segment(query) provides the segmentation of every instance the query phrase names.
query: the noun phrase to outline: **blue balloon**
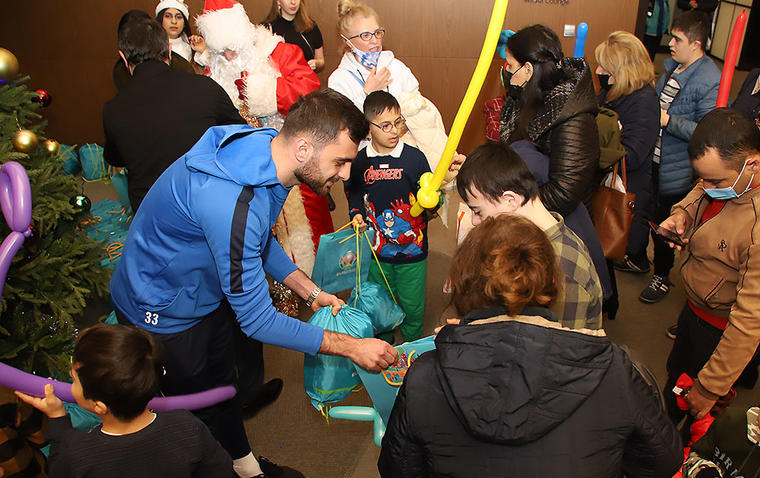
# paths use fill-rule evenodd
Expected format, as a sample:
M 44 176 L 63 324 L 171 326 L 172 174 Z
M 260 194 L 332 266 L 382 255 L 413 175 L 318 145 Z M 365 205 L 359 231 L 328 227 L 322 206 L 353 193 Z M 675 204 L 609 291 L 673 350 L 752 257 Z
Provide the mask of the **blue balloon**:
M 574 51 L 574 57 L 579 58 L 583 58 L 585 55 L 585 46 L 588 33 L 588 23 L 583 22 L 578 25 L 576 33 L 576 39 Z

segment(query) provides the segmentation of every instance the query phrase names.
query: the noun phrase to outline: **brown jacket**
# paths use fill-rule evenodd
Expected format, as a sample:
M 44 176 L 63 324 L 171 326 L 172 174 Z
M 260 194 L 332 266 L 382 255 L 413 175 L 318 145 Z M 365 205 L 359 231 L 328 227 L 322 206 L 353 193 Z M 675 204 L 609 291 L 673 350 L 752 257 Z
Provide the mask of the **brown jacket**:
M 699 183 L 682 201 L 673 207 L 672 213 L 681 208 L 688 216 L 685 237 L 689 238 L 688 245 L 681 254 L 681 272 L 688 298 L 695 306 L 716 316 L 728 319 L 728 324 L 716 349 L 698 375 L 697 385 L 706 396 L 713 398 L 726 394 L 751 359 L 760 342 L 760 222 L 758 218 L 760 211 L 760 187 L 747 192 L 739 198 L 728 201 L 719 213 L 701 224 L 698 222 L 710 201 Z

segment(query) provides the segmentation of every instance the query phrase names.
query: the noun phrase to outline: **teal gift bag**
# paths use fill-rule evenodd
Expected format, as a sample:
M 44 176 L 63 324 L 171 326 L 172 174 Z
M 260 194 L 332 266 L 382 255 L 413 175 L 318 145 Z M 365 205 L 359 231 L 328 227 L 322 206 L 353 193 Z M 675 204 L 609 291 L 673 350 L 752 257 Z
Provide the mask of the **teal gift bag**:
M 319 242 L 311 280 L 325 291 L 332 294 L 355 287 L 358 280 L 366 281 L 372 254 L 370 242 L 374 236 L 370 237 L 367 232 L 356 234 L 352 228 L 328 234 L 322 235 Z
M 76 175 L 81 169 L 81 165 L 76 151 L 75 146 L 60 145 L 60 159 L 62 163 L 62 168 L 64 175 Z
M 343 399 L 360 383 L 360 379 L 352 361 L 344 357 L 322 354 L 318 354 L 314 356 L 304 355 L 304 383 L 305 389 L 314 407 L 323 412 L 325 404 L 339 401 Z M 352 336 L 358 338 L 368 338 L 373 336 L 372 327 L 369 317 L 362 312 L 349 306 L 343 306 L 336 317 L 332 315 L 332 309 L 324 306 L 313 315 L 309 322 L 324 329 Z
M 368 281 L 363 281 L 353 289 L 350 297 L 347 303 L 351 306 L 356 308 L 364 312 L 370 317 L 375 335 L 393 330 L 401 324 L 405 318 L 405 314 L 403 310 L 395 301 L 387 287 Z
M 103 147 L 96 144 L 85 144 L 79 148 L 79 157 L 82 169 L 82 177 L 87 181 L 97 181 L 110 177 L 110 166 L 106 164 L 103 155 Z
M 111 176 L 111 180 L 113 185 L 117 192 L 121 206 L 127 211 L 130 212 L 131 210 L 131 206 L 129 201 L 128 190 L 128 180 L 126 174 L 127 170 L 123 169 L 122 171 L 115 171 Z

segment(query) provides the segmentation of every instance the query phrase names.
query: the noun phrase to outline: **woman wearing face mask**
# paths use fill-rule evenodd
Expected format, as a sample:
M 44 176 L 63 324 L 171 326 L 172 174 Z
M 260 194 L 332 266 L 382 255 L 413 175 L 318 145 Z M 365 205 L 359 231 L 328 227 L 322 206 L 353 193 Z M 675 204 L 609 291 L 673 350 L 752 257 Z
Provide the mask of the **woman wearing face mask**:
M 503 70 L 503 82 L 506 89 L 506 96 L 500 122 L 500 141 L 508 145 L 520 139 L 527 139 L 535 143 L 542 152 L 550 157 L 549 181 L 540 188 L 540 199 L 548 209 L 564 215 L 573 211 L 582 200 L 589 207 L 594 188 L 595 176 L 599 158 L 599 142 L 595 116 L 598 110 L 590 70 L 582 58 L 564 58 L 559 38 L 551 29 L 542 25 L 533 25 L 517 32 L 507 40 L 506 64 Z
M 191 33 L 188 19 L 189 15 L 189 11 L 183 0 L 161 0 L 156 7 L 155 11 L 156 15 L 156 20 L 162 25 L 168 36 L 171 47 L 171 51 L 179 55 L 189 62 L 192 60 L 192 51 L 189 40 Z
M 386 31 L 380 26 L 379 17 L 373 8 L 361 3 L 356 3 L 351 0 L 338 0 L 338 31 L 345 44 L 345 52 L 339 66 L 329 77 L 327 86 L 349 97 L 361 111 L 366 96 L 373 91 L 386 90 L 400 101 L 404 92 L 419 92 L 419 83 L 408 67 L 394 56 L 393 52 L 383 49 L 382 41 Z
M 356 3 L 351 0 L 339 0 L 337 5 L 339 18 L 338 31 L 345 44 L 345 52 L 338 67 L 329 77 L 328 86 L 346 96 L 362 111 L 366 96 L 374 91 L 384 90 L 394 96 L 400 104 L 402 113 L 406 120 L 406 125 L 400 133 L 404 142 L 421 150 L 425 155 L 432 170 L 435 170 L 444 148 L 447 138 L 442 119 L 437 107 L 419 92 L 419 82 L 406 65 L 394 56 L 393 52 L 382 49 L 382 41 L 386 31 L 380 26 L 379 17 L 373 8 L 361 3 Z M 456 154 L 444 182 L 449 183 L 464 160 L 464 155 Z M 447 206 L 444 202 L 444 212 Z
M 282 36 L 285 42 L 297 45 L 302 51 L 307 62 L 314 71 L 320 71 L 324 66 L 324 53 L 322 36 L 319 28 L 309 15 L 306 7 L 305 0 L 272 0 L 272 6 L 266 18 L 262 23 L 269 26 L 274 34 Z
M 622 130 L 621 144 L 624 148 L 628 190 L 636 195 L 633 221 L 628 239 L 625 259 L 614 265 L 618 270 L 641 273 L 648 272 L 650 267 L 646 251 L 649 239 L 649 211 L 652 194 L 651 170 L 653 150 L 658 136 L 659 120 L 659 104 L 657 95 L 652 85 L 655 77 L 653 64 L 642 42 L 629 32 L 618 31 L 610 34 L 608 38 L 596 47 L 595 57 L 599 65 L 596 69 L 601 88 L 598 97 L 599 105 L 615 111 L 618 115 Z

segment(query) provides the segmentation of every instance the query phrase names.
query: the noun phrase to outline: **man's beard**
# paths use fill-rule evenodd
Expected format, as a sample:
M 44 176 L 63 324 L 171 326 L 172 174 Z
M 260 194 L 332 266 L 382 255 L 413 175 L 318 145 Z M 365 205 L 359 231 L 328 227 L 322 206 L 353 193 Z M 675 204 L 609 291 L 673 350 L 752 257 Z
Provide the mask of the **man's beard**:
M 318 158 L 313 158 L 308 161 L 300 168 L 296 170 L 294 174 L 299 181 L 308 186 L 317 194 L 323 196 L 327 195 L 331 186 L 342 178 L 339 176 L 335 176 L 328 178 L 324 178 L 319 169 L 318 164 Z

